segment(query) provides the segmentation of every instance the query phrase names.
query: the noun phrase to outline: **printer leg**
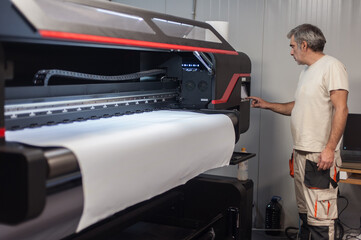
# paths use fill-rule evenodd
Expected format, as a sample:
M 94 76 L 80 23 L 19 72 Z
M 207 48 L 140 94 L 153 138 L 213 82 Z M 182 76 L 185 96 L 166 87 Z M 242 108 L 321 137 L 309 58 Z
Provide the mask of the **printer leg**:
M 207 175 L 203 174 L 193 179 L 186 184 L 185 189 L 185 194 L 184 198 L 185 204 L 184 210 L 187 217 L 190 218 L 203 220 L 210 219 L 220 213 L 224 213 L 228 214 L 228 220 L 226 223 L 225 229 L 218 229 L 218 234 L 226 236 L 233 235 L 232 239 L 251 239 L 252 219 L 253 189 L 253 184 L 252 180 L 240 181 L 236 178 Z
M 3 52 L 2 44 L 0 44 L 0 145 L 4 145 L 5 141 L 5 130 L 4 111 L 4 95 L 5 89 L 4 91 L 5 81 L 5 62 Z

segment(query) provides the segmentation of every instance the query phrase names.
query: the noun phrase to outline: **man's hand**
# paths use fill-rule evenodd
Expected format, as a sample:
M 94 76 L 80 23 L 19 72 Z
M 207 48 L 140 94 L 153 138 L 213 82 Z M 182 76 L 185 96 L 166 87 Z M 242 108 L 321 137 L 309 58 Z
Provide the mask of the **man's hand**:
M 274 112 L 288 116 L 290 116 L 295 103 L 293 100 L 293 102 L 283 103 L 275 103 L 266 101 L 261 98 L 252 96 L 251 96 L 246 99 L 251 99 L 251 107 L 256 108 L 268 109 Z
M 317 166 L 319 171 L 322 170 L 326 170 L 332 167 L 334 162 L 334 150 L 331 149 L 326 147 L 321 153 L 319 157 L 319 160 Z
M 247 99 L 251 99 L 252 100 L 251 103 L 251 107 L 256 108 L 267 108 L 267 106 L 269 103 L 261 98 L 252 96 L 248 97 L 247 98 Z

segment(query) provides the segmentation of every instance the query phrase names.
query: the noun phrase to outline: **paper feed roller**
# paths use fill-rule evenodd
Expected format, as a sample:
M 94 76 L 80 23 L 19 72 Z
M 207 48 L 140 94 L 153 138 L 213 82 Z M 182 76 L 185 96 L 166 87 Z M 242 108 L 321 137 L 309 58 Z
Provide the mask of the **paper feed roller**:
M 11 224 L 19 223 L 37 216 L 41 213 L 45 205 L 45 199 L 49 190 L 56 189 L 75 181 L 81 182 L 81 175 L 79 166 L 75 155 L 69 150 L 65 148 L 45 148 L 30 146 L 18 143 L 8 142 L 0 148 L 0 168 L 2 181 L 7 183 L 7 187 L 1 189 L 0 209 L 2 213 L 0 216 L 0 221 L 4 223 Z M 223 113 L 229 117 L 234 125 L 236 132 L 239 116 L 238 111 L 223 111 Z M 215 113 L 219 114 L 220 111 L 205 110 L 204 113 L 211 114 Z

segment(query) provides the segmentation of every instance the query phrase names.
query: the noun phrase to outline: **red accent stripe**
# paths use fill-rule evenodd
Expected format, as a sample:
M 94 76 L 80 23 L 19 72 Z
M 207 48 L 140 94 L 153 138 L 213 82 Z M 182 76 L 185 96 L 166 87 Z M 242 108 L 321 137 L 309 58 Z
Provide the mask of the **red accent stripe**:
M 0 138 L 4 138 L 5 136 L 5 128 L 0 128 Z
M 232 93 L 237 82 L 240 77 L 250 77 L 250 74 L 235 73 L 232 77 L 221 99 L 216 100 L 212 100 L 212 104 L 217 104 L 226 103 L 228 100 L 231 94 Z
M 84 34 L 64 32 L 44 30 L 39 30 L 40 35 L 45 38 L 50 38 L 81 41 L 102 43 L 122 45 L 140 47 L 145 47 L 163 49 L 190 51 L 196 51 L 216 53 L 232 55 L 238 55 L 237 51 L 222 50 L 220 49 L 206 48 L 182 45 L 163 43 L 136 40 L 119 38 L 100 36 Z
M 327 215 L 329 215 L 330 206 L 331 206 L 330 202 L 328 201 Z
M 336 183 L 337 181 L 337 170 L 335 165 L 334 170 L 334 174 L 333 179 Z
M 317 199 L 315 202 L 314 211 L 315 209 L 314 216 L 315 217 L 317 217 Z

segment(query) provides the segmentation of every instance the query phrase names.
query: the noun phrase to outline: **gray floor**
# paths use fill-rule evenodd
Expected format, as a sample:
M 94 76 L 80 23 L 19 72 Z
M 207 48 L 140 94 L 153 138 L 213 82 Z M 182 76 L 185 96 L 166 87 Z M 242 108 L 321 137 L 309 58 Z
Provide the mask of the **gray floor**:
M 192 231 L 180 228 L 155 224 L 140 222 L 134 225 L 123 231 L 118 234 L 116 234 L 106 240 L 140 240 L 162 240 L 179 239 L 183 239 L 188 238 Z M 265 231 L 263 230 L 254 229 L 252 232 L 252 240 L 277 240 L 290 239 L 285 236 L 283 231 L 278 233 L 278 235 L 273 236 L 265 233 Z M 201 239 L 212 239 L 211 235 L 201 237 Z
M 252 240 L 270 240 L 275 239 L 279 240 L 288 239 L 283 232 L 278 235 L 274 236 L 269 235 L 264 232 L 265 231 L 257 230 L 253 230 L 252 233 Z

